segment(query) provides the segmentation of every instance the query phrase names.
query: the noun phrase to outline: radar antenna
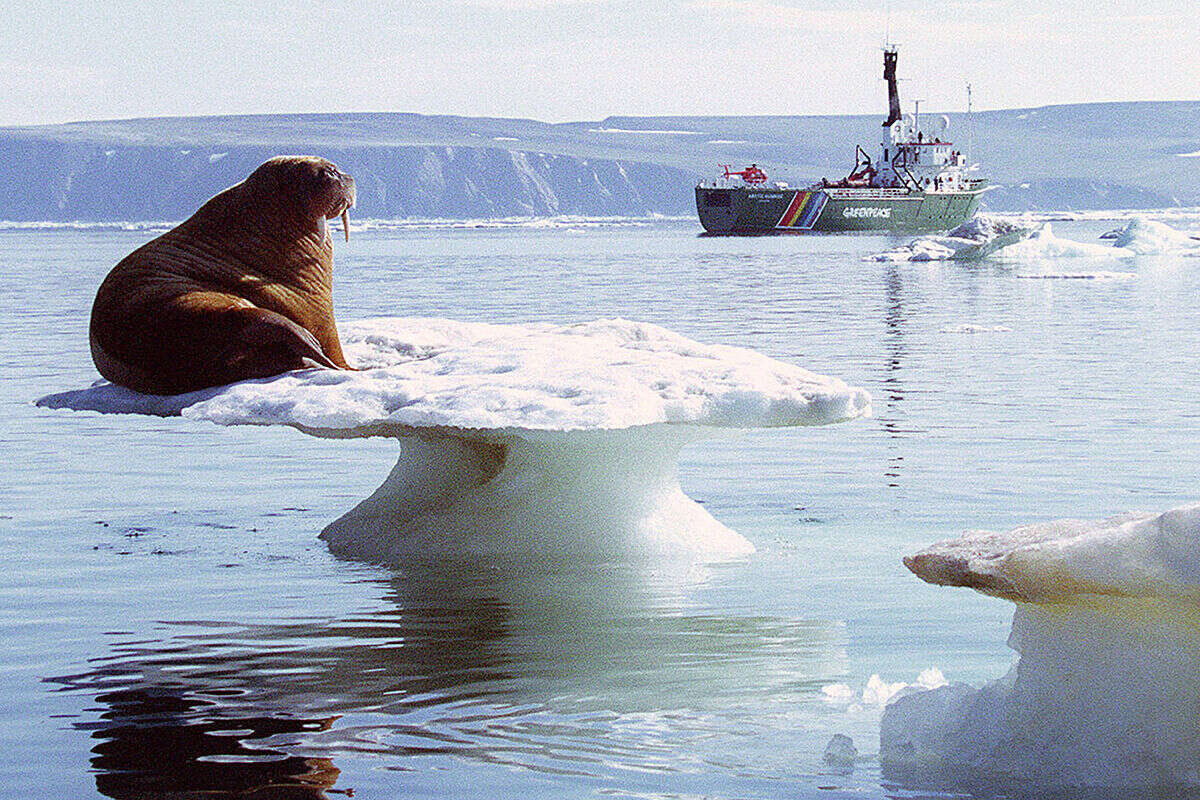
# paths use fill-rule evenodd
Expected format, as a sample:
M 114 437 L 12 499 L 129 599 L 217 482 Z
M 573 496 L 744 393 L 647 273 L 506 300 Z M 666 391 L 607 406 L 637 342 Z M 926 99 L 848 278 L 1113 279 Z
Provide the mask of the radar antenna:
M 898 120 L 902 119 L 896 73 L 898 52 L 896 46 L 889 44 L 884 51 L 884 78 L 888 83 L 889 115 L 887 120 L 883 123 L 883 127 L 889 127 Z

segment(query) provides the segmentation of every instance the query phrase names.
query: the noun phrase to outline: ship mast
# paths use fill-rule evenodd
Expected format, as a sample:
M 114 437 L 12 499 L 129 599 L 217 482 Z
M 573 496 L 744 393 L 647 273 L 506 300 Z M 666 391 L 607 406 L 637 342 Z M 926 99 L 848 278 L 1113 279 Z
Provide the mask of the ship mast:
M 972 107 L 972 90 L 970 82 L 966 83 L 967 103 L 968 125 L 969 139 L 968 137 L 967 160 L 968 167 L 972 164 L 973 152 L 974 122 Z
M 898 53 L 895 45 L 888 45 L 884 51 L 884 78 L 888 83 L 889 115 L 887 120 L 883 123 L 883 127 L 889 127 L 898 120 L 902 119 L 896 74 Z

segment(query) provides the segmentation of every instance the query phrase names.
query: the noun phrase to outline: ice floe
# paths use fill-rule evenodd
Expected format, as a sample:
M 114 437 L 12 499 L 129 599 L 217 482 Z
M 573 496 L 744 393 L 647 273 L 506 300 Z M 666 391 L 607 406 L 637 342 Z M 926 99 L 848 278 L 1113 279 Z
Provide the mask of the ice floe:
M 658 215 L 636 216 L 593 216 L 567 214 L 563 215 L 481 218 L 410 218 L 396 219 L 364 218 L 351 221 L 351 232 L 409 230 L 501 230 L 516 229 L 561 230 L 627 228 L 641 228 L 666 222 L 694 222 L 695 216 L 668 216 Z
M 1132 272 L 1105 270 L 1094 270 L 1090 271 L 1051 272 L 1039 273 L 1021 273 L 1014 276 L 1019 279 L 1036 280 L 1066 281 L 1077 280 L 1087 280 L 1104 282 L 1133 280 L 1137 278 L 1137 274 Z
M 1175 251 L 1194 251 L 1200 254 L 1200 238 L 1195 234 L 1178 230 L 1164 223 L 1144 218 L 1133 218 L 1117 234 L 1114 239 L 1114 246 L 1126 249 L 1138 255 L 1165 253 Z
M 989 216 L 1020 219 L 1032 221 L 1085 221 L 1128 220 L 1134 218 L 1180 221 L 1200 221 L 1200 207 L 1190 206 L 1178 206 L 1163 208 L 1099 209 L 1079 210 L 1004 212 L 988 212 Z
M 1046 223 L 1029 238 L 1004 249 L 1000 256 L 1005 259 L 1028 260 L 1044 258 L 1131 258 L 1135 256 L 1171 253 L 1181 253 L 1185 255 L 1200 254 L 1200 241 L 1195 234 L 1174 228 L 1162 222 L 1143 217 L 1134 217 L 1118 230 L 1104 234 L 1102 238 L 1111 239 L 1112 245 L 1073 241 L 1055 236 L 1050 223 Z
M 1126 259 L 1141 255 L 1181 252 L 1188 255 L 1200 253 L 1200 242 L 1193 233 L 1178 230 L 1164 223 L 1143 217 L 1133 217 L 1120 229 L 1104 234 L 1103 238 L 1112 240 L 1112 245 L 1077 241 L 1057 237 L 1049 221 L 1039 221 L 1029 217 L 1012 217 L 977 215 L 944 235 L 929 235 L 917 238 L 902 246 L 873 255 L 868 260 L 899 262 L 975 260 L 991 257 L 1007 261 L 1027 261 L 1068 258 Z
M 1133 255 L 1132 251 L 1111 246 L 1060 238 L 1054 234 L 1051 223 L 1047 222 L 1043 224 L 1029 236 L 1004 248 L 1000 256 L 1006 260 L 1018 260 L 1022 261 L 1058 258 L 1121 258 Z
M 984 325 L 978 324 L 965 323 L 961 324 L 944 326 L 940 329 L 940 333 L 965 334 L 1000 333 L 1012 332 L 1011 328 L 1001 325 Z
M 525 229 L 569 230 L 582 229 L 639 228 L 666 223 L 695 222 L 695 215 L 597 216 L 565 214 L 549 216 L 530 216 L 483 218 L 357 218 L 351 221 L 351 232 L 423 230 L 492 230 Z M 163 232 L 179 225 L 181 221 L 22 221 L 0 220 L 0 231 L 15 230 L 33 230 L 38 231 L 71 230 L 153 232 Z
M 1018 218 L 1005 218 L 986 215 L 978 215 L 954 228 L 944 235 L 931 235 L 920 237 L 900 247 L 870 256 L 871 260 L 909 262 L 955 260 L 976 260 L 1035 235 L 1042 225 Z
M 1008 643 L 1020 656 L 1008 675 L 978 688 L 956 684 L 900 697 L 885 709 L 881 727 L 881 759 L 885 765 L 930 775 L 967 773 L 1036 779 L 1046 785 L 1151 786 L 1200 783 L 1200 504 L 1180 507 L 1161 514 L 1127 514 L 1099 521 L 1064 520 L 1021 527 L 1006 533 L 973 532 L 933 546 L 904 560 L 920 578 L 935 584 L 967 587 L 1017 603 Z
M 870 413 L 870 395 L 843 382 L 739 348 L 699 343 L 657 326 L 618 319 L 576 324 L 493 325 L 436 319 L 388 318 L 343 325 L 343 345 L 348 357 L 361 371 L 308 370 L 171 397 L 146 396 L 107 383 L 41 398 L 41 407 L 176 416 L 228 425 L 290 425 L 312 435 L 334 438 L 381 436 L 401 439 L 401 461 L 377 492 L 324 531 L 333 548 L 365 558 L 399 558 L 409 553 L 514 551 L 529 546 L 539 549 L 701 553 L 717 557 L 751 552 L 750 542 L 722 525 L 682 492 L 676 476 L 677 454 L 686 443 L 732 429 L 830 424 Z
M 69 230 L 161 233 L 176 227 L 179 221 L 115 221 L 105 222 L 83 221 L 22 221 L 0 220 L 0 231 L 48 231 Z

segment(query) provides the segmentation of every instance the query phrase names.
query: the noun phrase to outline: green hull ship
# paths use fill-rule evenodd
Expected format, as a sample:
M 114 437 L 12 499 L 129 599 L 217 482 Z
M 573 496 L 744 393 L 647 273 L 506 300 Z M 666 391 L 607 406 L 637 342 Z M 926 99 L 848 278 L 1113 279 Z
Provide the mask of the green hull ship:
M 850 175 L 838 181 L 825 180 L 803 189 L 780 183 L 768 184 L 766 175 L 756 164 L 737 172 L 725 165 L 723 177 L 699 184 L 695 190 L 698 215 L 707 234 L 756 234 L 865 231 L 920 231 L 952 229 L 975 214 L 988 180 L 967 177 L 966 156 L 943 138 L 950 123 L 946 116 L 937 117 L 924 129 L 916 115 L 901 115 L 896 76 L 897 51 L 893 46 L 884 51 L 884 76 L 888 83 L 890 115 L 885 123 L 879 156 L 874 160 L 860 147 L 856 148 L 856 164 Z

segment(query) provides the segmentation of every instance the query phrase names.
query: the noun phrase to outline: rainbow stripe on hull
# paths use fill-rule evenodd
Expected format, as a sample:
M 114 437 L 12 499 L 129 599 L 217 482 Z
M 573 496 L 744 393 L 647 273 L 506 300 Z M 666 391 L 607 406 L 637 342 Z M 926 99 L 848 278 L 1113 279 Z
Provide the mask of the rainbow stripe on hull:
M 815 222 L 828 201 L 828 196 L 825 192 L 817 190 L 800 190 L 795 193 L 791 201 L 775 226 L 778 229 L 811 230 Z

